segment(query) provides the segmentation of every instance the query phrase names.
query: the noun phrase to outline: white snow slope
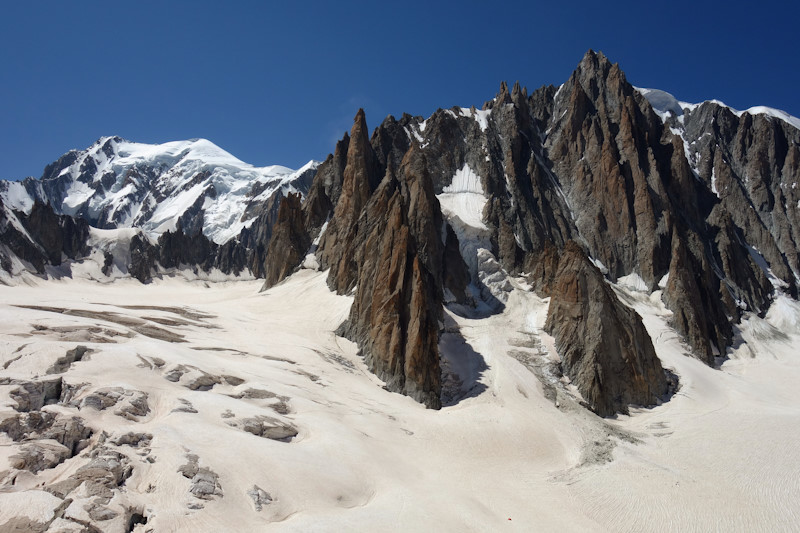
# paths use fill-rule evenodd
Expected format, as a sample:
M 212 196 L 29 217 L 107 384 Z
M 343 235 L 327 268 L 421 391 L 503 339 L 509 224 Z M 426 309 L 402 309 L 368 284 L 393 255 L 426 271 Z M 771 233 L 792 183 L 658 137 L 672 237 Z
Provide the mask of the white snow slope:
M 147 286 L 124 278 L 105 284 L 80 279 L 47 282 L 31 276 L 15 287 L 0 286 L 0 377 L 0 421 L 18 416 L 13 392 L 21 383 L 61 377 L 72 397 L 44 406 L 41 411 L 80 419 L 95 432 L 82 452 L 36 474 L 11 468 L 26 446 L 45 441 L 17 442 L 0 432 L 0 526 L 50 524 L 50 531 L 69 530 L 79 521 L 93 520 L 104 532 L 126 531 L 128 517 L 137 512 L 148 520 L 132 531 L 555 531 L 791 531 L 800 521 L 800 457 L 793 449 L 800 436 L 800 409 L 795 398 L 800 377 L 800 310 L 796 302 L 781 300 L 766 318 L 748 317 L 740 333 L 753 352 L 741 348 L 718 370 L 685 355 L 658 295 L 617 287 L 620 298 L 641 313 L 663 364 L 680 375 L 681 389 L 668 403 L 611 420 L 600 419 L 578 405 L 568 385 L 552 379 L 546 368 L 556 359 L 552 339 L 541 331 L 549 303 L 515 284 L 502 313 L 475 321 L 447 314 L 448 333 L 441 339 L 449 401 L 441 411 L 428 410 L 407 397 L 385 391 L 356 354 L 356 346 L 332 333 L 347 315 L 352 299 L 329 292 L 324 273 L 302 270 L 282 284 L 259 294 L 260 281 L 207 282 L 165 277 Z M 131 476 L 101 498 L 84 482 L 63 500 L 46 489 L 85 471 L 94 456 L 118 452 Z M 92 351 L 57 374 L 44 373 L 78 344 Z M 294 426 L 298 434 L 288 442 L 261 436 L 264 426 Z M 115 390 L 119 402 L 100 411 L 89 396 Z M 149 411 L 132 417 L 125 409 L 144 392 Z M 125 442 L 128 433 L 152 436 L 138 448 Z M 192 458 L 201 470 L 183 475 Z

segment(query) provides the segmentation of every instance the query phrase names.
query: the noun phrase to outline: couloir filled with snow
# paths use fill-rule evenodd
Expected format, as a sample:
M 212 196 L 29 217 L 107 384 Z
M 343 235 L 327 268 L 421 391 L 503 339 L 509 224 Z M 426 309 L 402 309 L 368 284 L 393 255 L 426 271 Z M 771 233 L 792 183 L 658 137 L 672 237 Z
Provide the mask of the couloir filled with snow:
M 557 358 L 551 337 L 542 332 L 548 303 L 511 278 L 504 312 L 472 320 L 447 311 L 441 342 L 446 405 L 439 411 L 429 410 L 405 396 L 387 392 L 358 356 L 356 346 L 333 333 L 348 313 L 352 298 L 331 293 L 325 284 L 326 273 L 305 269 L 263 294 L 258 281 L 210 281 L 183 275 L 161 278 L 146 286 L 127 278 L 99 284 L 73 268 L 73 279 L 51 280 L 20 276 L 16 286 L 0 286 L 0 362 L 4 383 L 0 388 L 0 420 L 21 415 L 13 390 L 29 382 L 61 378 L 63 395 L 40 409 L 62 417 L 79 417 L 92 432 L 79 452 L 35 473 L 14 469 L 24 448 L 44 441 L 20 442 L 0 433 L 0 524 L 49 524 L 53 531 L 91 520 L 105 531 L 262 531 L 374 531 L 377 524 L 385 531 L 524 531 L 789 530 L 800 521 L 800 459 L 793 449 L 800 436 L 800 408 L 796 401 L 796 384 L 800 378 L 800 306 L 780 296 L 766 317 L 748 316 L 740 326 L 740 341 L 719 368 L 709 368 L 690 356 L 671 327 L 659 293 L 648 294 L 624 278 L 615 288 L 621 300 L 641 313 L 662 363 L 680 377 L 680 390 L 665 404 L 612 419 L 600 419 L 579 405 L 573 386 L 549 372 Z M 100 497 L 86 481 L 64 499 L 53 493 L 59 482 L 91 474 L 86 465 L 114 453 L 130 472 L 123 482 Z M 79 345 L 88 349 L 80 361 L 57 363 Z

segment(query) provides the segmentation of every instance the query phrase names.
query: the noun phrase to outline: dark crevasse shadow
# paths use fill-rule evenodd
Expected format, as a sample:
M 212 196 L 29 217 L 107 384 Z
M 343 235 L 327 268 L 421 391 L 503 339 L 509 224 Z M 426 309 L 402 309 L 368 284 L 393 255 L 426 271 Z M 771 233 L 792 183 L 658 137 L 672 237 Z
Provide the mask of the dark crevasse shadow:
M 439 338 L 440 363 L 442 371 L 442 388 L 441 397 L 442 407 L 453 406 L 468 398 L 477 397 L 489 388 L 480 381 L 488 367 L 483 356 L 478 352 L 466 341 L 452 317 L 445 315 L 445 327 Z

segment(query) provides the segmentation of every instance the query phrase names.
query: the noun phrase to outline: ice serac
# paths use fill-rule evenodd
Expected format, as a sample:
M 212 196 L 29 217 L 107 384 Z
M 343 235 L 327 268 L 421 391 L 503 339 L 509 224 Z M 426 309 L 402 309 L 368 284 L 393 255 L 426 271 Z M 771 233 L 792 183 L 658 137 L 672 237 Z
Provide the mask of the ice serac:
M 606 283 L 605 278 L 577 244 L 571 241 L 562 250 L 552 285 L 550 305 L 545 330 L 554 336 L 564 372 L 581 393 L 591 410 L 602 416 L 611 416 L 618 412 L 627 413 L 629 405 L 646 406 L 656 404 L 668 391 L 669 385 L 648 333 L 636 312 L 619 302 L 612 288 Z
M 339 331 L 358 343 L 369 368 L 385 382 L 388 389 L 408 395 L 431 408 L 440 408 L 441 378 L 438 345 L 439 323 L 442 317 L 442 260 L 445 248 L 440 235 L 442 217 L 424 160 L 412 149 L 406 155 L 396 174 L 391 163 L 382 182 L 365 207 L 357 222 L 357 230 L 353 234 L 353 260 L 357 270 L 357 284 L 354 301 L 349 318 Z
M 290 194 L 281 201 L 276 223 L 273 228 L 272 236 L 267 249 L 265 268 L 264 266 L 265 280 L 262 290 L 268 289 L 287 277 L 300 265 L 311 245 L 311 239 L 305 227 L 300 194 Z

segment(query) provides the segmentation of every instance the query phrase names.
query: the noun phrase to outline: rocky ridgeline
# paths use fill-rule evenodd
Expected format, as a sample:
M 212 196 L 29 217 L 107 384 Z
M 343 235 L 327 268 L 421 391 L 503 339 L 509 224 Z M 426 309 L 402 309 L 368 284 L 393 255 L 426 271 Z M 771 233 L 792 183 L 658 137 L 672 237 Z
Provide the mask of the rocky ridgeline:
M 189 265 L 236 274 L 247 268 L 271 287 L 299 268 L 310 252 L 328 275 L 330 289 L 355 296 L 351 314 L 339 332 L 358 343 L 370 368 L 394 391 L 409 395 L 433 408 L 440 406 L 441 380 L 438 340 L 444 302 L 500 310 L 504 297 L 498 290 L 504 276 L 523 277 L 539 294 L 552 297 L 547 329 L 556 339 L 564 371 L 597 414 L 624 412 L 629 404 L 654 404 L 667 392 L 668 381 L 639 317 L 619 302 L 605 282 L 636 274 L 648 291 L 663 290 L 662 300 L 673 313 L 673 325 L 700 360 L 712 365 L 733 341 L 733 326 L 745 310 L 765 314 L 777 289 L 796 297 L 800 266 L 796 244 L 800 235 L 800 130 L 767 115 L 738 114 L 711 101 L 662 118 L 604 55 L 589 51 L 562 87 L 545 86 L 533 92 L 503 83 L 497 96 L 481 108 L 440 109 L 426 120 L 406 115 L 386 118 L 370 136 L 363 111 L 326 161 L 307 175 L 302 195 L 278 195 L 247 209 L 258 218 L 236 238 L 220 245 L 210 241 L 191 224 L 163 234 L 155 243 L 136 235 L 130 242 L 130 273 L 145 282 L 157 269 Z M 464 193 L 480 198 L 471 216 L 441 202 Z M 18 256 L 20 234 L 5 208 L 4 241 Z M 79 257 L 83 240 L 68 237 L 64 254 Z M 54 258 L 55 242 L 45 245 L 36 269 Z M 47 231 L 37 226 L 28 233 L 41 241 Z
M 56 215 L 49 206 L 38 202 L 34 204 L 29 214 L 17 213 L 9 209 L 0 198 L 0 268 L 8 272 L 12 270 L 12 258 L 18 258 L 30 264 L 39 273 L 44 272 L 45 265 L 61 265 L 63 258 L 78 259 L 86 256 L 89 251 L 87 244 L 89 232 L 89 225 L 86 221 L 63 215 Z
M 544 87 L 529 95 L 522 87 L 502 84 L 499 93 L 480 110 L 459 108 L 438 111 L 425 121 L 418 117 L 386 118 L 366 143 L 363 112 L 317 174 L 292 230 L 320 240 L 316 253 L 322 268 L 330 268 L 329 286 L 342 294 L 356 289 L 351 316 L 341 331 L 359 343 L 372 369 L 394 390 L 404 392 L 435 408 L 440 370 L 434 337 L 445 288 L 464 299 L 466 283 L 481 284 L 473 267 L 471 236 L 457 216 L 443 216 L 435 197 L 451 189 L 456 175 L 466 167 L 477 175 L 486 201 L 481 217 L 488 230 L 491 251 L 507 274 L 524 276 L 538 292 L 552 297 L 547 330 L 555 336 L 564 371 L 594 410 L 603 416 L 626 411 L 629 404 L 651 405 L 668 393 L 669 383 L 639 317 L 619 302 L 605 282 L 636 273 L 650 291 L 663 288 L 663 300 L 674 313 L 673 326 L 684 336 L 694 355 L 711 365 L 732 341 L 732 326 L 745 310 L 763 313 L 769 307 L 775 284 L 796 295 L 796 200 L 798 134 L 790 125 L 760 116 L 726 117 L 735 123 L 724 128 L 701 106 L 686 121 L 688 160 L 683 138 L 664 124 L 648 102 L 603 55 L 589 52 L 562 88 Z M 739 185 L 734 199 L 715 193 L 710 178 L 713 173 L 717 191 L 728 178 Z M 696 172 L 691 162 L 710 158 L 718 160 L 713 166 Z M 462 252 L 461 262 L 445 252 L 454 248 Z M 296 267 L 308 248 L 293 252 Z M 772 281 L 762 266 L 775 264 Z M 752 128 L 767 130 L 756 140 Z M 267 263 L 285 260 L 268 254 Z M 427 296 L 415 298 L 416 286 Z

